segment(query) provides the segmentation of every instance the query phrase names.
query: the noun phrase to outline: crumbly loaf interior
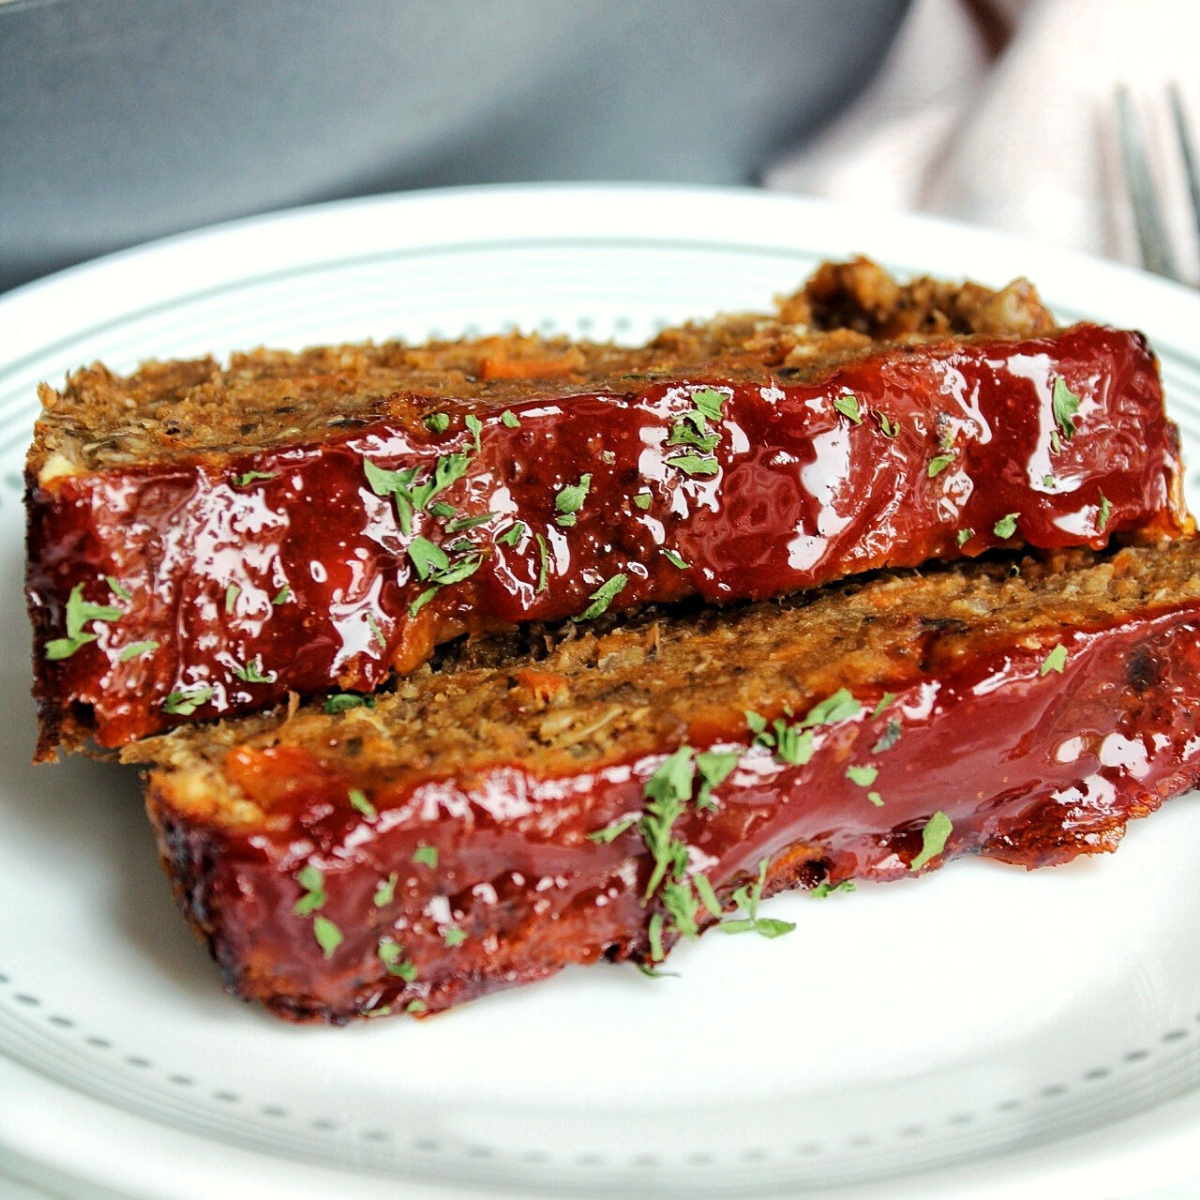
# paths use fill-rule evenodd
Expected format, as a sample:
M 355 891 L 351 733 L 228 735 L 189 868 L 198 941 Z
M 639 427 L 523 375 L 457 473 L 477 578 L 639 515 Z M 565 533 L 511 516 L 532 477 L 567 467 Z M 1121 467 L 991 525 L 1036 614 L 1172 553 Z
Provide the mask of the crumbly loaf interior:
M 327 715 L 320 701 L 210 726 L 186 727 L 125 749 L 124 760 L 153 763 L 173 773 L 170 789 L 177 802 L 219 822 L 252 823 L 263 816 L 220 775 L 223 758 L 234 747 L 300 746 L 360 779 L 395 783 L 412 773 L 467 774 L 499 762 L 519 761 L 538 776 L 568 773 L 651 752 L 687 739 L 699 745 L 741 728 L 744 709 L 774 717 L 788 705 L 798 713 L 844 685 L 859 695 L 898 688 L 924 670 L 952 671 L 957 660 L 974 660 L 999 643 L 1024 638 L 1031 647 L 1056 644 L 1065 629 L 1103 625 L 1136 610 L 1170 606 L 1200 594 L 1200 540 L 1126 549 L 1107 557 L 1080 550 L 1056 554 L 1041 562 L 977 562 L 881 576 L 804 597 L 728 610 L 646 611 L 633 618 L 521 631 L 510 641 L 460 642 L 368 707 Z
M 43 408 L 29 460 L 30 470 L 43 484 L 57 476 L 206 451 L 244 453 L 386 418 L 415 427 L 429 411 L 464 406 L 501 408 L 521 398 L 536 379 L 539 396 L 587 388 L 628 388 L 628 378 L 672 378 L 700 370 L 730 379 L 819 378 L 841 362 L 889 342 L 956 335 L 1033 336 L 1053 331 L 1057 326 L 1027 281 L 1017 280 L 999 293 L 975 284 L 953 285 L 923 278 L 901 286 L 875 264 L 861 260 L 822 266 L 802 290 L 781 302 L 773 315 L 737 315 L 665 330 L 645 347 L 629 348 L 520 335 L 408 346 L 398 342 L 316 348 L 297 353 L 263 350 L 234 355 L 225 368 L 212 358 L 147 364 L 130 377 L 118 377 L 99 364 L 73 373 L 61 392 L 44 383 L 39 390 Z

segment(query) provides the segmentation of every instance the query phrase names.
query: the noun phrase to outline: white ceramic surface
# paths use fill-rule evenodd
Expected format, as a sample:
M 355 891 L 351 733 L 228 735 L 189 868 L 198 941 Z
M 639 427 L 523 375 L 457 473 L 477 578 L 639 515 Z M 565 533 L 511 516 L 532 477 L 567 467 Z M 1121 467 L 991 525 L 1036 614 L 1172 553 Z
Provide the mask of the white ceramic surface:
M 1200 865 L 1200 807 L 1192 794 L 1132 830 L 1118 855 L 1031 874 L 985 862 L 957 862 L 930 878 L 830 898 L 779 897 L 770 910 L 800 927 L 781 941 L 708 938 L 671 956 L 678 978 L 650 981 L 629 968 L 590 968 L 424 1022 L 386 1021 L 340 1030 L 288 1027 L 222 994 L 215 971 L 177 917 L 141 811 L 136 773 L 79 759 L 35 770 L 21 571 L 20 467 L 35 406 L 34 385 L 96 357 L 121 370 L 144 358 L 394 335 L 415 338 L 516 325 L 597 337 L 642 338 L 660 323 L 735 307 L 764 307 L 822 258 L 866 251 L 894 269 L 1001 282 L 1027 272 L 1058 313 L 1144 328 L 1161 354 L 1172 410 L 1200 464 L 1200 298 L 1126 270 L 942 223 L 877 216 L 759 193 L 648 188 L 519 188 L 419 194 L 293 212 L 164 242 L 66 273 L 0 299 L 0 1168 L 69 1196 L 210 1197 L 221 1192 L 298 1200 L 385 1197 L 745 1195 L 1055 1195 L 1093 1180 L 1114 1195 L 1181 1175 L 1200 1144 L 1200 921 L 1189 894 Z

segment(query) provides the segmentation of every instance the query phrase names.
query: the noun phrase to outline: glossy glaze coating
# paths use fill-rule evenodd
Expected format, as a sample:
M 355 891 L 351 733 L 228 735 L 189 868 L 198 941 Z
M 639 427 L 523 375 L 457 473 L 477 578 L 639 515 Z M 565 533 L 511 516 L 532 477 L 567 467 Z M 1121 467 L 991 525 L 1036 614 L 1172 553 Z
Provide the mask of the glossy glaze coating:
M 1047 338 L 923 343 L 853 359 L 820 382 L 805 386 L 629 378 L 626 392 L 529 398 L 504 410 L 494 408 L 452 409 L 443 431 L 380 422 L 334 438 L 241 457 L 198 457 L 169 465 L 96 472 L 30 488 L 28 597 L 35 630 L 36 690 L 43 722 L 40 757 L 88 738 L 110 748 L 179 722 L 265 708 L 291 691 L 370 690 L 422 663 L 440 640 L 516 622 L 580 616 L 598 602 L 614 609 L 693 595 L 716 602 L 769 597 L 873 568 L 974 555 L 1001 544 L 1102 546 L 1114 533 L 1176 533 L 1183 525 L 1176 432 L 1164 415 L 1156 364 L 1139 335 L 1084 325 Z M 93 638 L 62 659 L 48 660 L 46 644 L 69 633 L 67 601 L 76 587 L 89 604 L 120 608 L 119 618 L 87 622 Z M 434 479 L 440 461 L 449 482 L 406 515 L 377 472 L 414 471 L 413 487 Z M 1080 400 L 1068 433 L 1053 403 L 1057 385 Z M 720 418 L 685 417 L 716 397 Z M 418 560 L 429 542 L 445 559 Z
M 212 948 L 231 990 L 290 1019 L 335 1021 L 385 1012 L 436 1011 L 484 993 L 547 976 L 567 964 L 649 957 L 649 923 L 662 912 L 661 895 L 642 901 L 653 863 L 642 835 L 633 828 L 604 845 L 587 836 L 645 808 L 644 786 L 669 751 L 566 776 L 538 779 L 516 762 L 464 779 L 436 775 L 392 784 L 369 770 L 336 769 L 287 743 L 269 750 L 234 749 L 224 764 L 227 778 L 271 815 L 246 833 L 187 815 L 172 803 L 172 776 L 152 775 L 148 806 L 186 915 Z M 768 861 L 766 890 L 850 879 L 899 880 L 970 852 L 1033 868 L 1115 848 L 1128 819 L 1147 814 L 1200 777 L 1200 601 L 1193 600 L 1063 636 L 1061 670 L 1047 667 L 1047 641 L 997 631 L 987 651 L 962 661 L 930 645 L 924 664 L 908 663 L 890 701 L 871 684 L 856 715 L 817 728 L 811 761 L 790 766 L 753 740 L 740 713 L 730 712 L 712 747 L 738 754 L 737 768 L 714 789 L 715 807 L 689 803 L 672 831 L 687 844 L 688 873 L 705 873 L 724 903 Z M 953 825 L 945 846 L 921 862 L 925 827 L 939 810 Z M 324 894 L 319 911 L 296 912 L 306 892 L 301 872 L 316 868 Z M 317 945 L 315 917 L 332 922 L 343 939 L 333 950 Z M 802 930 L 773 953 L 804 953 Z M 385 943 L 405 972 L 402 979 L 380 959 Z M 346 799 L 356 786 L 371 805 L 367 813 Z M 878 772 L 868 784 L 847 773 L 863 766 Z M 667 920 L 665 945 L 678 938 Z

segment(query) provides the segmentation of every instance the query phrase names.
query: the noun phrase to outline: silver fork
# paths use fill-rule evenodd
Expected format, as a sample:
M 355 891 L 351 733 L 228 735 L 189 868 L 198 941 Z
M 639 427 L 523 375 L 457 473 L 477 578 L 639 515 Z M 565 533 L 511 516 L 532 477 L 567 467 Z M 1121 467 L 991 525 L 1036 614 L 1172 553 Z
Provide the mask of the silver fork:
M 1122 84 L 1116 92 L 1117 127 L 1123 173 L 1133 213 L 1143 264 L 1147 270 L 1177 281 L 1184 281 L 1168 234 L 1159 192 L 1149 161 L 1145 134 L 1128 89 Z M 1198 242 L 1200 242 L 1200 160 L 1178 84 L 1172 83 L 1167 91 L 1173 119 L 1174 138 L 1184 170 Z

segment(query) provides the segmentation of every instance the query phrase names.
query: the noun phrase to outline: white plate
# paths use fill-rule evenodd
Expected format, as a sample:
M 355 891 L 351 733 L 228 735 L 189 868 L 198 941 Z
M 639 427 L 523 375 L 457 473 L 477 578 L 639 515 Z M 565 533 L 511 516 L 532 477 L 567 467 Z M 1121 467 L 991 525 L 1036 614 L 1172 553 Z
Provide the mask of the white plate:
M 393 1196 L 592 1195 L 813 1195 L 840 1184 L 840 1195 L 1056 1195 L 1090 1182 L 1114 1195 L 1179 1175 L 1200 1142 L 1200 921 L 1191 897 L 1200 867 L 1200 810 L 1192 794 L 1131 831 L 1119 855 L 1031 874 L 985 862 L 959 862 L 928 879 L 863 890 L 818 904 L 800 895 L 772 902 L 799 930 L 783 941 L 709 938 L 672 956 L 681 979 L 647 980 L 628 967 L 582 970 L 421 1023 L 397 1020 L 341 1030 L 288 1027 L 222 994 L 213 967 L 183 927 L 159 872 L 134 773 L 81 760 L 35 769 L 27 765 L 34 735 L 21 572 L 20 466 L 35 405 L 34 384 L 98 357 L 122 371 L 143 358 L 401 334 L 409 339 L 515 324 L 597 337 L 642 338 L 660 323 L 729 308 L 766 306 L 824 257 L 867 251 L 892 268 L 1003 283 L 1019 272 L 1033 276 L 1060 317 L 1090 315 L 1147 330 L 1161 355 L 1174 413 L 1200 463 L 1200 298 L 1129 271 L 942 223 L 872 215 L 759 193 L 633 188 L 534 188 L 432 193 L 329 206 L 237 224 L 126 253 L 0 298 L 0 1164 L 66 1194 L 201 1198 L 227 1193 L 305 1200 Z

